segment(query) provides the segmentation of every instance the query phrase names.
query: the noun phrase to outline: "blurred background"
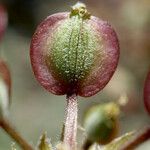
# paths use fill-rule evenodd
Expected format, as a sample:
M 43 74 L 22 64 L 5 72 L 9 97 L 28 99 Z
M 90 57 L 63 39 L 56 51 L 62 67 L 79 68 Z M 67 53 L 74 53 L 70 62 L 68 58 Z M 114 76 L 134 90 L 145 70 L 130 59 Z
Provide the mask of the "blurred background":
M 12 74 L 12 95 L 9 118 L 13 123 L 15 127 L 31 144 L 36 145 L 41 134 L 46 131 L 52 142 L 55 143 L 59 140 L 65 112 L 65 96 L 57 96 L 47 92 L 39 85 L 34 76 L 31 68 L 29 54 L 30 40 L 38 24 L 49 15 L 63 11 L 70 11 L 70 7 L 78 1 L 74 0 L 18 0 L 0 0 L 0 3 L 4 5 L 8 12 L 8 26 L 5 34 L 0 43 L 0 56 L 7 61 Z M 143 87 L 145 78 L 150 66 L 150 0 L 128 0 L 124 1 L 118 0 L 82 0 L 86 4 L 88 9 L 93 15 L 105 20 L 109 21 L 116 31 L 120 42 L 120 47 L 121 53 L 118 67 L 112 79 L 104 89 L 95 96 L 88 98 L 83 98 L 79 97 L 79 124 L 82 124 L 84 113 L 89 107 L 94 104 L 118 100 L 121 95 L 126 94 L 128 97 L 129 101 L 127 105 L 123 110 L 119 120 L 120 122 L 120 130 L 119 135 L 132 130 L 142 128 L 146 125 L 150 124 L 150 119 L 143 105 Z M 9 150 L 12 141 L 12 139 L 0 129 L 0 150 Z M 150 142 L 147 142 L 147 150 L 150 146 Z

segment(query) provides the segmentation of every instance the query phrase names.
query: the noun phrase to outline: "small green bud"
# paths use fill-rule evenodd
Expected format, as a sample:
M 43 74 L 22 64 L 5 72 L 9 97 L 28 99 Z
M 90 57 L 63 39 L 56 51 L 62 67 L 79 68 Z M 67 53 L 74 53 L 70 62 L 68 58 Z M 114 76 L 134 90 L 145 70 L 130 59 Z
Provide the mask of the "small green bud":
M 120 110 L 118 105 L 114 103 L 106 103 L 108 104 L 97 105 L 90 108 L 86 113 L 84 121 L 84 127 L 87 133 L 88 139 L 89 140 L 92 142 L 96 142 L 101 144 L 105 144 L 109 142 L 116 136 L 118 128 L 117 118 L 119 114 Z

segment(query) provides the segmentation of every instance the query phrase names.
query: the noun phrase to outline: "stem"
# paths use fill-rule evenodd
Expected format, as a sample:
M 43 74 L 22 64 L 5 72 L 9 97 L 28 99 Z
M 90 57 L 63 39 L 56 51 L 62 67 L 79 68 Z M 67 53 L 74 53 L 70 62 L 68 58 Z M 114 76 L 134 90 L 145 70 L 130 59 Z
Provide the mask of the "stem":
M 69 147 L 70 150 L 76 150 L 76 142 L 77 126 L 77 110 L 78 112 L 77 105 L 77 95 L 75 94 L 70 94 L 72 95 L 67 95 L 67 101 L 66 116 L 65 126 L 64 133 L 64 137 L 63 141 L 65 145 Z
M 149 139 L 150 139 L 150 127 L 148 128 L 146 128 L 143 132 L 138 135 L 132 140 L 130 141 L 125 145 L 120 149 L 122 150 L 130 150 L 134 149 L 139 145 Z
M 15 131 L 15 130 L 9 122 L 4 119 L 3 119 L 1 120 L 0 121 L 0 127 L 4 129 L 17 143 L 21 146 L 23 150 L 33 150 L 33 148 L 21 137 L 17 131 Z

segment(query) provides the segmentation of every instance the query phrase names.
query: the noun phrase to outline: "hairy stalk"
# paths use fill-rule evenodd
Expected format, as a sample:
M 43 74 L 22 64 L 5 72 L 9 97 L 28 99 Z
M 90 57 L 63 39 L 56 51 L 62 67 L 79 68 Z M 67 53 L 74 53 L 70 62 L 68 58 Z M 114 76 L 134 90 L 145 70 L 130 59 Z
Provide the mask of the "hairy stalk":
M 150 127 L 146 128 L 143 132 L 142 130 L 142 133 L 139 134 L 125 145 L 119 150 L 133 150 L 134 149 L 142 143 L 148 140 L 149 138 L 150 140 Z
M 63 140 L 64 144 L 68 146 L 69 148 L 69 150 L 76 150 L 76 142 L 77 126 L 77 110 L 78 112 L 77 105 L 77 95 L 75 94 L 70 94 L 72 95 L 67 95 L 67 101 L 66 116 L 65 125 L 64 134 L 64 138 Z
M 23 150 L 33 150 L 33 148 L 22 138 L 19 134 L 12 126 L 7 120 L 3 119 L 1 120 L 0 121 L 0 127 L 4 129 L 14 140 L 18 143 Z

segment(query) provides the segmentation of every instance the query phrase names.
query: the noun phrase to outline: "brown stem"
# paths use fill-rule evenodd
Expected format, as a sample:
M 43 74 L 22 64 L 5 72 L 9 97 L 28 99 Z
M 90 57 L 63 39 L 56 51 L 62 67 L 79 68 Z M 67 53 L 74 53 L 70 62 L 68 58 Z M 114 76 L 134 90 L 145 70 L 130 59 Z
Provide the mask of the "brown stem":
M 7 133 L 8 134 L 21 146 L 23 150 L 33 150 L 33 148 L 22 138 L 19 134 L 12 126 L 9 122 L 4 119 L 3 119 L 1 120 L 0 121 L 0 127 L 4 129 Z
M 139 145 L 149 139 L 150 139 L 150 127 L 148 128 L 147 128 L 141 133 L 134 138 L 121 148 L 120 150 L 133 150 L 134 149 Z
M 67 95 L 67 101 L 66 116 L 65 126 L 64 133 L 64 137 L 63 141 L 66 146 L 68 146 L 70 150 L 75 150 L 76 148 L 76 142 L 77 126 L 77 110 L 78 112 L 77 105 L 77 95 L 75 94 L 70 94 L 72 95 Z

